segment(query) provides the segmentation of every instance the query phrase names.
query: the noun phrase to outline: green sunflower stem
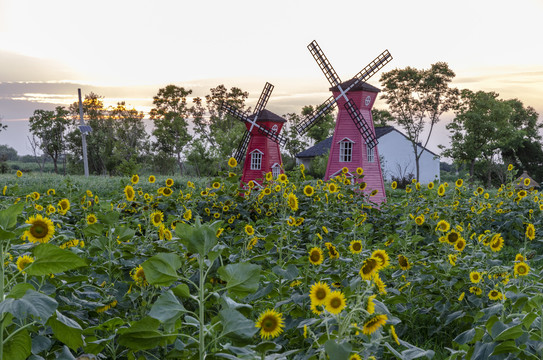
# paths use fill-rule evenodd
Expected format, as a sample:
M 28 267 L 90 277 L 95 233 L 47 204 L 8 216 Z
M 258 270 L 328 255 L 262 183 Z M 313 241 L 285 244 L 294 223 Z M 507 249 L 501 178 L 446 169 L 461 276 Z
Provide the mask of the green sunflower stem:
M 204 289 L 205 283 L 204 263 L 204 259 L 202 255 L 200 255 L 198 260 L 199 262 L 199 287 L 198 291 L 199 297 L 199 360 L 205 360 L 205 323 L 204 325 L 205 317 L 204 313 L 205 307 L 205 296 Z
M 4 299 L 4 261 L 5 261 L 4 256 L 4 252 L 5 248 L 2 246 L 1 250 L 0 261 L 0 282 L 1 280 L 0 289 L 0 301 L 1 303 Z M 3 314 L 0 320 L 0 360 L 4 359 L 3 358 L 4 333 L 4 319 Z

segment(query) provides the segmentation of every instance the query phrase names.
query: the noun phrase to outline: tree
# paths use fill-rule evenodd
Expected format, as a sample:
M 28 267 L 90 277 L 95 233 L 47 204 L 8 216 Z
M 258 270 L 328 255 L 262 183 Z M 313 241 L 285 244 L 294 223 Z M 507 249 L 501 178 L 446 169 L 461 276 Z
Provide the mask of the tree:
M 187 96 L 191 94 L 193 90 L 185 90 L 184 88 L 173 85 L 169 85 L 164 88 L 159 89 L 157 95 L 153 97 L 153 102 L 154 108 L 151 109 L 150 116 L 154 123 L 155 128 L 152 133 L 156 140 L 153 144 L 153 149 L 159 152 L 159 157 L 175 157 L 180 173 L 183 173 L 183 150 L 191 138 L 188 132 L 188 124 L 187 120 L 190 116 L 191 110 L 187 105 Z
M 50 157 L 53 161 L 55 173 L 58 173 L 58 167 L 57 165 L 59 157 L 63 154 L 66 148 L 66 137 L 65 135 L 71 122 L 68 116 L 69 112 L 63 107 L 58 106 L 54 111 L 50 111 L 38 109 L 34 111 L 34 115 L 29 118 L 29 122 L 30 132 L 37 141 L 37 144 L 44 154 Z
M 424 149 L 427 145 L 431 136 L 434 125 L 439 121 L 442 114 L 452 109 L 458 100 L 458 90 L 448 87 L 455 75 L 446 62 L 438 62 L 426 70 L 420 70 L 410 67 L 403 69 L 396 69 L 383 74 L 380 79 L 383 89 L 382 98 L 386 100 L 391 113 L 395 120 L 406 132 L 412 144 L 416 165 L 416 177 L 420 177 L 420 168 L 419 161 Z M 422 134 L 427 121 L 430 127 L 427 136 L 423 143 Z
M 5 160 L 3 161 L 17 161 L 18 159 L 18 155 L 17 151 L 13 148 L 7 145 L 0 145 L 0 158 Z
M 2 117 L 0 115 L 0 132 L 3 130 L 7 129 L 7 125 L 3 124 L 2 125 L 1 119 L 2 121 Z
M 470 177 L 473 178 L 477 160 L 490 161 L 500 147 L 512 138 L 514 129 L 508 121 L 513 109 L 505 102 L 497 99 L 498 94 L 493 92 L 485 92 L 481 91 L 475 92 L 466 89 L 461 91 L 460 101 L 456 110 L 456 117 L 446 126 L 451 133 L 451 148 L 444 150 L 443 155 L 453 158 L 456 162 L 469 164 Z
M 388 110 L 384 109 L 377 109 L 373 108 L 371 111 L 374 124 L 375 127 L 380 127 L 389 126 L 389 122 L 390 123 L 394 122 L 394 118 L 390 112 Z

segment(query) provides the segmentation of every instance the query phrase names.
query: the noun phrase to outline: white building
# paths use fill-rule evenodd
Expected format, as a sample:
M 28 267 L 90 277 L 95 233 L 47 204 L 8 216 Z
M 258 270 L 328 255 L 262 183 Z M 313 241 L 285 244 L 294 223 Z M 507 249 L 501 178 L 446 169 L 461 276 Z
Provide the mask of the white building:
M 415 156 L 411 141 L 401 132 L 391 126 L 375 127 L 376 135 L 378 142 L 378 150 L 380 157 L 383 176 L 385 181 L 392 181 L 392 177 L 400 178 L 407 177 L 411 174 L 416 178 L 416 165 Z M 440 156 L 418 144 L 418 151 L 423 151 L 419 160 L 420 174 L 418 181 L 424 184 L 428 183 L 432 181 L 440 181 Z M 332 136 L 296 155 L 298 164 L 303 164 L 308 167 L 312 159 L 316 156 L 325 155 L 330 149 L 332 138 Z

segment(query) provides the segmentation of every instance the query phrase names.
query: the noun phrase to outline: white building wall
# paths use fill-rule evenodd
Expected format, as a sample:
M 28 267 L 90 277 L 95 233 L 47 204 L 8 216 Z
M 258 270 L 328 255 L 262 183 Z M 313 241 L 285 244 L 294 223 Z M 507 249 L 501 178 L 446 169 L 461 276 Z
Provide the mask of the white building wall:
M 402 134 L 394 130 L 379 138 L 378 150 L 381 157 L 384 181 L 391 181 L 392 176 L 399 177 L 408 176 L 411 172 L 416 178 L 416 162 L 411 142 Z M 419 161 L 420 169 L 420 177 L 418 181 L 424 184 L 440 179 L 440 161 L 438 157 L 425 150 L 421 156 Z

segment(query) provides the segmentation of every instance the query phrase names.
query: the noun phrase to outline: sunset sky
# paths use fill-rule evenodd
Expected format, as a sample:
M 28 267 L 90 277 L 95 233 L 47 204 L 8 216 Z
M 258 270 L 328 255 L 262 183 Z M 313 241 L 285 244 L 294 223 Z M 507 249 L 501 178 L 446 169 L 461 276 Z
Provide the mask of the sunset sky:
M 543 49 L 541 45 L 543 0 L 493 1 L 482 0 L 432 1 L 322 1 L 312 0 L 240 1 L 234 0 L 178 1 L 97 0 L 90 2 L 67 0 L 0 0 L 0 116 L 9 129 L 0 133 L 0 144 L 12 145 L 21 155 L 30 152 L 27 142 L 27 121 L 35 109 L 50 109 L 76 101 L 78 87 L 86 94 L 93 91 L 104 97 L 107 105 L 121 101 L 147 112 L 158 89 L 170 83 L 192 89 L 195 96 L 203 96 L 215 85 L 236 86 L 250 92 L 249 105 L 254 105 L 266 80 L 276 86 L 267 108 L 280 115 L 290 112 L 299 112 L 303 105 L 322 103 L 328 96 L 328 84 L 306 47 L 315 38 L 342 79 L 346 81 L 386 48 L 395 58 L 380 73 L 408 66 L 426 68 L 438 61 L 446 61 L 456 74 L 453 86 L 474 90 L 495 91 L 504 99 L 517 98 L 543 115 Z M 448 114 L 439 125 L 428 148 L 436 152 L 438 144 L 448 144 L 448 134 L 444 127 L 453 115 Z M 368 82 L 379 87 L 379 73 Z M 382 108 L 386 105 L 381 102 L 375 106 Z

